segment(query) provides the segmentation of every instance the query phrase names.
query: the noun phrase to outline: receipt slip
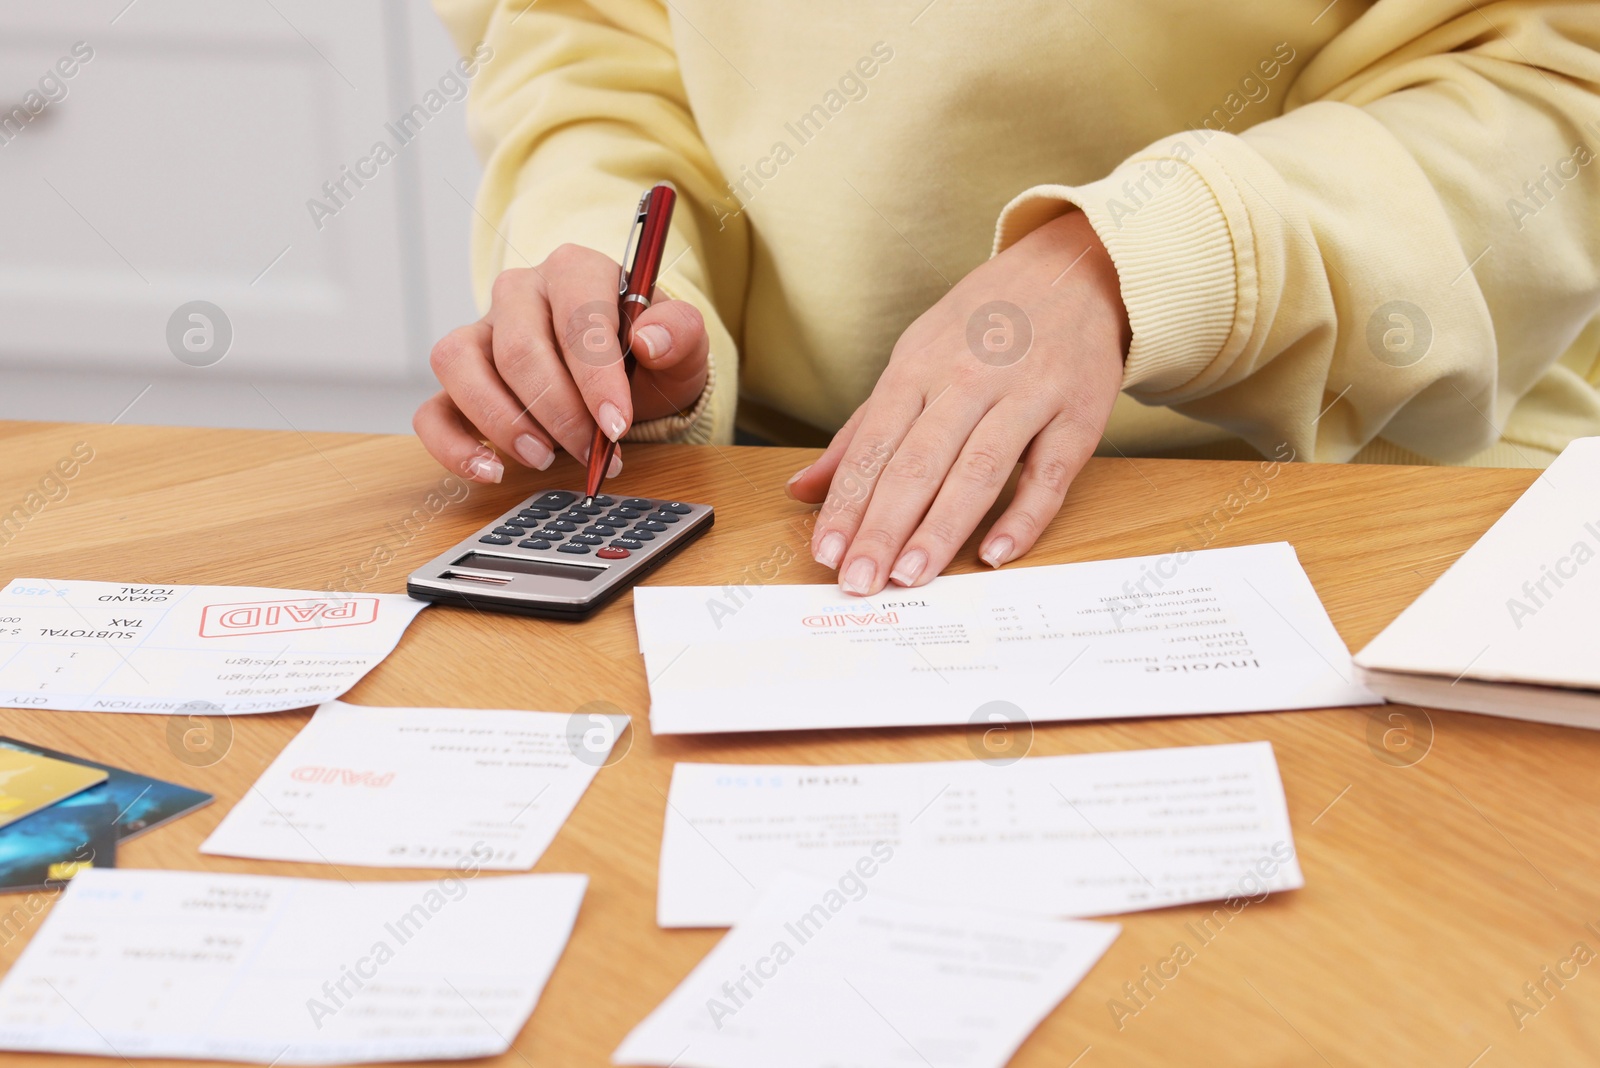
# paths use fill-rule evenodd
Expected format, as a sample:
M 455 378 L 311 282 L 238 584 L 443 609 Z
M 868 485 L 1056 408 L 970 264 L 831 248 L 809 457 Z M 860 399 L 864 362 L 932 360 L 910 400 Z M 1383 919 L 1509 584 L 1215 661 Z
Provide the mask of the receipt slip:
M 658 922 L 664 927 L 725 926 L 738 921 L 766 885 L 786 869 L 822 876 L 857 865 L 874 870 L 878 889 L 967 906 L 998 905 L 1036 915 L 1088 917 L 1205 901 L 1242 899 L 1302 887 L 1286 802 L 1271 744 L 1259 742 L 999 760 L 833 766 L 676 764 L 666 809 L 658 888 Z
M 440 868 L 474 856 L 484 869 L 529 870 L 547 848 L 628 725 L 627 717 L 504 710 L 367 707 L 335 701 L 321 706 L 200 848 L 202 852 L 251 858 L 389 867 Z
M 890 589 L 873 598 L 846 598 L 832 585 L 762 585 L 730 611 L 724 590 L 708 587 L 640 587 L 634 595 L 635 618 L 650 687 L 652 731 L 678 733 L 1041 721 L 1279 710 L 1382 703 L 1354 681 L 1350 656 L 1288 543 L 1276 543 L 1142 558 L 1017 568 L 940 578 L 918 589 Z
M 1093 967 L 1121 931 L 1115 923 L 1036 919 L 989 907 L 980 909 L 935 904 L 889 895 L 852 869 L 830 881 L 785 873 L 774 879 L 748 913 L 613 1054 L 614 1064 L 688 1068 L 816 1068 L 821 1065 L 937 1065 L 941 1068 L 1001 1068 L 1036 1027 Z
M 348 882 L 200 872 L 88 869 L 74 878 L 0 986 L 0 1049 L 120 1057 L 210 1058 L 283 1065 L 313 1065 L 489 1056 L 505 1052 L 529 1017 L 569 938 L 586 887 L 586 876 L 572 874 L 485 876 L 461 864 L 441 879 L 423 882 Z
M 278 711 L 320 704 L 345 692 L 394 649 L 405 629 L 426 604 L 398 594 L 337 594 L 249 587 L 145 585 L 24 578 L 11 581 L 0 594 L 0 707 L 162 714 L 184 713 L 237 715 Z

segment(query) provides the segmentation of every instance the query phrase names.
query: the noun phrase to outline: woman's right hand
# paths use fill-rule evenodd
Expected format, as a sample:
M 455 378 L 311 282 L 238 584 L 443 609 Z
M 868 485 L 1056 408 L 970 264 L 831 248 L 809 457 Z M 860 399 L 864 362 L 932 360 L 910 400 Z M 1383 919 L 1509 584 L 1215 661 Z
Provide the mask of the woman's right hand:
M 502 271 L 493 284 L 490 310 L 482 319 L 450 332 L 433 347 L 429 363 L 444 389 L 420 405 L 412 425 L 429 453 L 448 469 L 478 482 L 500 483 L 507 454 L 533 469 L 548 469 L 558 447 L 585 463 L 597 424 L 615 441 L 637 420 L 654 419 L 693 407 L 706 382 L 708 341 L 702 316 L 691 304 L 669 299 L 655 301 L 633 324 L 630 343 L 638 365 L 629 385 L 618 337 L 618 264 L 599 251 L 564 244 L 537 267 Z M 622 466 L 618 453 L 607 476 L 614 476 Z

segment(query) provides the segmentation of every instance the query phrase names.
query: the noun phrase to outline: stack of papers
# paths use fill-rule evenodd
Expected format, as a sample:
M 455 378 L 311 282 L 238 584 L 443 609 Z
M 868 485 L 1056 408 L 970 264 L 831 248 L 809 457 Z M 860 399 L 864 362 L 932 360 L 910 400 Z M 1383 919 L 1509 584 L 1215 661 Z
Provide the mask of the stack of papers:
M 236 715 L 286 710 L 319 704 L 345 693 L 390 652 L 425 603 L 397 594 L 337 594 L 267 588 L 133 584 L 18 578 L 0 591 L 0 678 L 0 707 L 159 714 L 192 713 Z
M 568 939 L 586 886 L 582 875 L 534 875 L 476 878 L 470 867 L 436 882 L 362 883 L 172 871 L 84 871 L 75 878 L 0 986 L 0 1049 L 131 1057 L 215 1058 L 273 1064 L 320 1064 L 491 1056 L 505 1051 L 526 1022 Z
M 1269 742 L 1030 758 L 1000 768 L 980 761 L 842 766 L 761 766 L 678 764 L 673 772 L 661 856 L 657 921 L 663 926 L 725 926 L 739 921 L 762 890 L 788 868 L 823 878 L 870 867 L 875 890 L 972 906 L 995 905 L 1038 916 L 1093 916 L 1210 900 L 1251 897 L 1302 886 L 1283 790 Z
M 510 870 L 530 869 L 556 835 L 627 723 L 626 717 L 590 717 L 541 712 L 435 708 L 379 708 L 334 702 L 323 705 L 201 847 L 205 853 L 265 859 L 395 867 L 443 868 L 470 857 L 485 869 Z
M 1600 437 L 1574 440 L 1500 520 L 1355 658 L 1364 684 L 1395 701 L 1600 729 L 1600 538 Z
M 630 1033 L 612 1057 L 616 1064 L 674 1066 L 678 1068 L 813 1068 L 817 1065 L 939 1065 L 943 1068 L 1000 1068 L 1044 1017 L 1072 990 L 1121 931 L 1116 924 L 1026 918 L 994 909 L 974 910 L 888 897 L 868 880 L 816 880 L 787 874 L 774 880 L 757 904 L 647 1019 Z
M 981 574 L 941 577 L 923 588 L 886 591 L 873 598 L 844 598 L 834 586 L 761 585 L 730 608 L 727 590 L 709 587 L 641 587 L 635 590 L 635 615 L 651 693 L 651 726 L 658 733 L 980 723 L 986 706 L 1002 702 L 1034 721 L 1310 708 L 1381 703 L 1354 681 L 1349 655 L 1288 543 L 1119 560 L 1009 569 Z

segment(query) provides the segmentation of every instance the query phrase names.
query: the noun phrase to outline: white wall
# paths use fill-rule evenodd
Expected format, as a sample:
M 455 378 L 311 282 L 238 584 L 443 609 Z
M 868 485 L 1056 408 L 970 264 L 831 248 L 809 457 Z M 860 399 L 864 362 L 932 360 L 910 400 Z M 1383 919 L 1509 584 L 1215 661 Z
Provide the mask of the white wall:
M 468 221 L 479 172 L 465 137 L 464 103 L 450 77 L 458 55 L 423 0 L 0 0 L 0 197 L 10 208 L 0 246 L 0 418 L 406 432 L 414 405 L 435 388 L 426 355 L 435 337 L 473 317 L 467 266 Z M 330 199 L 321 188 L 370 157 L 381 140 L 394 158 L 362 167 L 371 177 Z M 417 104 L 424 108 L 420 129 L 399 134 L 389 125 Z M 183 306 L 206 301 L 223 314 Z M 313 197 L 335 212 L 311 212 Z M 225 356 L 219 341 L 232 328 Z

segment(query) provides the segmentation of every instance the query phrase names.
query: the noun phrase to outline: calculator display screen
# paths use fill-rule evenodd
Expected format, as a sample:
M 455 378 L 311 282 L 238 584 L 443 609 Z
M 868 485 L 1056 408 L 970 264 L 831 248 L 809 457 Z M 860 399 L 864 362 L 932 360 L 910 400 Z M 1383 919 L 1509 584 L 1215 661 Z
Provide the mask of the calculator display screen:
M 509 573 L 586 582 L 591 581 L 605 572 L 603 568 L 579 565 L 567 565 L 544 560 L 524 559 L 493 556 L 475 552 L 471 552 L 452 562 L 454 567 L 467 567 L 495 572 Z

